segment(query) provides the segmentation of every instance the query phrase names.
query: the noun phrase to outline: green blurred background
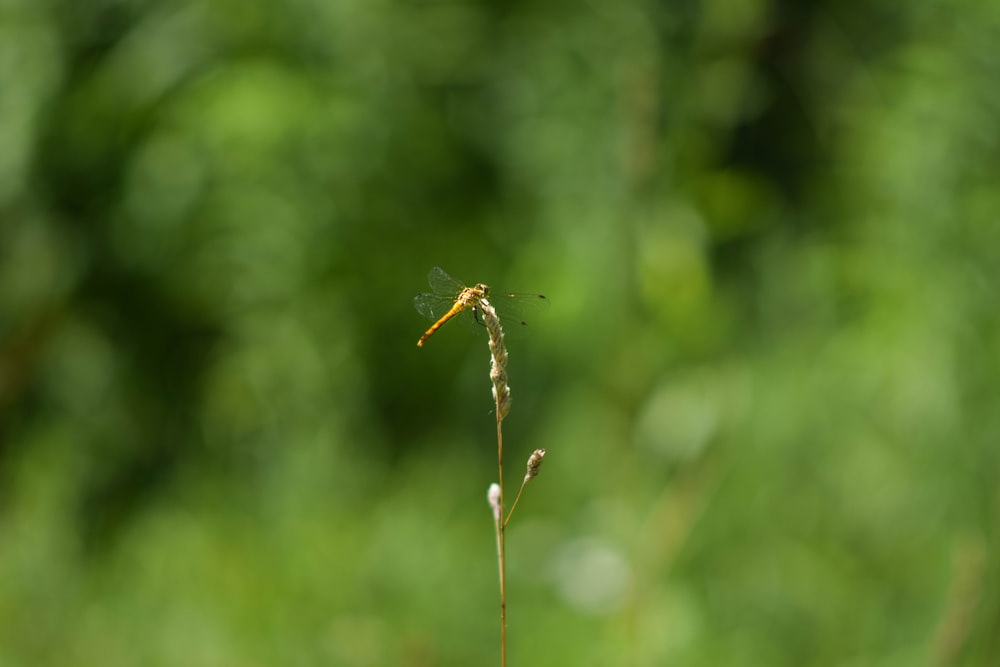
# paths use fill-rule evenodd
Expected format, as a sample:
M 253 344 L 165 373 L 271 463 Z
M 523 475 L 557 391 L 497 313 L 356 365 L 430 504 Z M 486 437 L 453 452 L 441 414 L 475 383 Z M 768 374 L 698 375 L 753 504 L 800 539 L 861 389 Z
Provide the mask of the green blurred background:
M 513 409 L 505 424 L 508 482 L 518 482 L 531 449 L 549 450 L 541 475 L 529 488 L 508 531 L 510 664 L 603 666 L 1000 665 L 1000 413 L 997 390 L 1000 373 L 1000 5 L 969 0 L 614 2 L 423 0 L 0 0 L 0 666 L 498 665 L 496 561 L 486 488 L 497 476 L 486 341 L 450 324 L 419 350 L 414 343 L 427 324 L 411 306 L 434 264 L 463 280 L 547 294 L 553 302 L 509 348 Z

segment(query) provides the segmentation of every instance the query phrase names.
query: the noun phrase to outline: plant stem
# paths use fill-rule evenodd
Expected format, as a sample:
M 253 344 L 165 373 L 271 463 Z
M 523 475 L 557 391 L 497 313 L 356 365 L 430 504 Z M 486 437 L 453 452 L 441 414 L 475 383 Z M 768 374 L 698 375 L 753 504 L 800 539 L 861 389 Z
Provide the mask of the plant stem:
M 513 513 L 516 508 L 525 487 L 527 483 L 523 482 L 522 483 L 512 505 L 509 513 L 504 520 L 502 524 L 505 527 L 509 521 Z
M 505 565 L 505 524 L 503 468 L 503 452 L 502 419 L 498 398 L 496 411 L 497 419 L 498 460 L 498 472 L 500 519 L 497 523 L 498 553 L 499 568 L 500 600 L 501 646 L 501 667 L 506 667 L 507 663 L 506 654 L 506 588 Z

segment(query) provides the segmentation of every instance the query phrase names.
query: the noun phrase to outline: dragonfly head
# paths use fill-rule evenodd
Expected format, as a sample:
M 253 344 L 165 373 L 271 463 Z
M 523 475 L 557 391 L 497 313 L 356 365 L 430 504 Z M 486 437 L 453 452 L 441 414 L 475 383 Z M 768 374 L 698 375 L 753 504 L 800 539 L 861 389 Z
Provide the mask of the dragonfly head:
M 474 290 L 479 294 L 481 298 L 488 298 L 489 294 L 489 287 L 485 284 L 480 283 L 475 286 Z

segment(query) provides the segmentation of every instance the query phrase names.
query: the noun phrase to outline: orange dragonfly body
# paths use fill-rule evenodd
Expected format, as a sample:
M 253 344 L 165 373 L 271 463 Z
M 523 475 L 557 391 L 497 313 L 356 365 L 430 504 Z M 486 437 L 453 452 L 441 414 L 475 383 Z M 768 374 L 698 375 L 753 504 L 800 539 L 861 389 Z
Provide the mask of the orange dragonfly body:
M 514 294 L 510 293 L 491 296 L 490 287 L 481 283 L 468 288 L 439 267 L 433 267 L 428 274 L 428 281 L 433 293 L 423 293 L 416 296 L 413 302 L 417 311 L 434 322 L 418 340 L 417 346 L 421 347 L 444 324 L 464 311 L 471 311 L 477 322 L 481 322 L 479 313 L 480 303 L 485 300 L 495 306 L 502 321 L 510 321 L 504 315 L 513 315 L 526 307 L 547 304 L 548 300 L 544 296 L 537 294 Z M 525 326 L 525 322 L 519 318 L 515 318 L 518 325 Z

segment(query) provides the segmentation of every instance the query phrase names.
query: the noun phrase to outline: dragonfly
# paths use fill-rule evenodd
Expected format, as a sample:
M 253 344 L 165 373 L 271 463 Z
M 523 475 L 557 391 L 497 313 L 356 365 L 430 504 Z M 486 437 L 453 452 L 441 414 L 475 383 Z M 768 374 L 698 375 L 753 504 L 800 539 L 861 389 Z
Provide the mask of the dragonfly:
M 522 327 L 527 324 L 517 316 L 522 311 L 547 304 L 549 299 L 539 294 L 507 293 L 493 293 L 488 285 L 479 283 L 472 287 L 468 287 L 445 272 L 441 267 L 435 266 L 429 271 L 428 280 L 432 292 L 418 294 L 414 299 L 415 308 L 421 314 L 434 322 L 424 333 L 417 342 L 417 347 L 422 347 L 429 338 L 447 322 L 464 311 L 470 312 L 478 324 L 483 324 L 480 313 L 482 300 L 487 300 L 496 310 L 501 321 L 506 323 L 515 322 Z

